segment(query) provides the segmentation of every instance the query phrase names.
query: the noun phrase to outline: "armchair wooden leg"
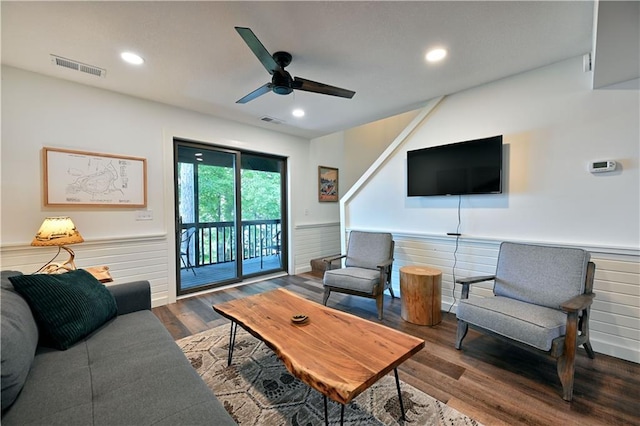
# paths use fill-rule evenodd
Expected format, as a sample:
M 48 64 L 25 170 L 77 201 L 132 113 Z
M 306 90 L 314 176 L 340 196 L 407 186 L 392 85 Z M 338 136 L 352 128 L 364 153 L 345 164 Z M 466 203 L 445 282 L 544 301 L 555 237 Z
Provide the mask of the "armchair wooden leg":
M 383 319 L 383 307 L 384 295 L 385 294 L 381 293 L 376 297 L 376 302 L 378 313 L 378 319 L 381 320 Z
M 595 357 L 595 353 L 592 348 L 591 343 L 588 341 L 584 343 L 583 346 L 586 352 L 590 359 L 594 359 Z
M 579 317 L 577 326 L 580 333 L 580 339 L 583 343 L 582 344 L 590 359 L 595 359 L 595 352 L 594 352 L 589 339 L 589 309 L 582 310 L 582 315 Z
M 327 306 L 327 303 L 330 293 L 331 292 L 329 288 L 325 287 L 324 292 L 323 301 L 323 305 Z
M 461 349 L 462 340 L 463 340 L 466 335 L 468 331 L 468 325 L 465 321 L 459 320 L 458 319 L 457 331 L 455 348 L 459 350 Z
M 388 289 L 392 298 L 395 298 L 395 295 L 393 290 L 391 286 L 389 286 Z
M 565 338 L 564 343 L 564 350 L 562 355 L 558 358 L 557 365 L 557 370 L 563 389 L 563 399 L 570 402 L 572 398 L 574 379 L 575 361 L 577 338 L 577 333 L 578 317 L 577 312 L 572 312 L 567 314 L 567 321 Z

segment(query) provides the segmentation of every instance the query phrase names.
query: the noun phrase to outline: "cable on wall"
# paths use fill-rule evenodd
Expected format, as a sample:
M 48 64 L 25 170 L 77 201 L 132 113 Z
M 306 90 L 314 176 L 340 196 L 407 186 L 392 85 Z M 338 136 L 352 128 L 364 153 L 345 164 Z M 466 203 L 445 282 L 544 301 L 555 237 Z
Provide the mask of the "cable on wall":
M 457 215 L 458 221 L 456 231 L 454 235 L 456 236 L 455 244 L 454 253 L 453 251 L 454 262 L 452 268 L 453 285 L 452 292 L 453 302 L 447 312 L 450 313 L 452 308 L 458 300 L 455 295 L 456 285 L 456 279 L 455 270 L 457 263 L 457 253 L 459 246 L 460 233 L 459 232 L 461 224 L 461 195 L 459 195 L 458 205 L 457 210 Z

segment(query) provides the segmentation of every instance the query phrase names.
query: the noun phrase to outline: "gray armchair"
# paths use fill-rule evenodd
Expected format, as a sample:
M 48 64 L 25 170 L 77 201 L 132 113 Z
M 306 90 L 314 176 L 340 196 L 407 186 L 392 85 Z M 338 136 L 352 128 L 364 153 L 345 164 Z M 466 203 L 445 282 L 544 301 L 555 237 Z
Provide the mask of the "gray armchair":
M 496 275 L 461 279 L 455 281 L 463 285 L 462 296 L 457 309 L 458 327 L 455 348 L 461 349 L 463 340 L 467 333 L 469 325 L 527 348 L 542 351 L 557 359 L 557 372 L 563 388 L 563 399 L 571 401 L 573 393 L 574 371 L 576 348 L 582 345 L 591 359 L 595 356 L 589 340 L 589 312 L 594 296 L 593 287 L 595 265 L 590 260 L 590 254 L 582 249 L 539 246 L 504 242 L 500 247 Z M 488 280 L 494 280 L 494 297 L 480 298 L 469 298 L 469 285 Z
M 350 231 L 346 255 L 323 259 L 326 264 L 326 268 L 323 281 L 324 287 L 324 293 L 323 304 L 326 305 L 331 291 L 361 296 L 376 299 L 379 320 L 383 319 L 383 305 L 384 291 L 388 289 L 392 297 L 395 297 L 390 283 L 393 259 L 394 242 L 390 233 L 382 233 Z M 344 268 L 332 270 L 332 262 L 346 257 Z

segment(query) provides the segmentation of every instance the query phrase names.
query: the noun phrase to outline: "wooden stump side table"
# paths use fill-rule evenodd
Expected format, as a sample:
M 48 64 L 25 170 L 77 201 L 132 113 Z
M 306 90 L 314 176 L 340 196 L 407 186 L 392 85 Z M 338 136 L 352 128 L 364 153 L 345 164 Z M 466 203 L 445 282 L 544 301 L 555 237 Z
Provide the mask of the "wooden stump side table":
M 419 325 L 435 325 L 441 322 L 441 282 L 442 272 L 436 269 L 422 266 L 405 266 L 400 269 L 401 315 L 402 319 L 408 322 Z

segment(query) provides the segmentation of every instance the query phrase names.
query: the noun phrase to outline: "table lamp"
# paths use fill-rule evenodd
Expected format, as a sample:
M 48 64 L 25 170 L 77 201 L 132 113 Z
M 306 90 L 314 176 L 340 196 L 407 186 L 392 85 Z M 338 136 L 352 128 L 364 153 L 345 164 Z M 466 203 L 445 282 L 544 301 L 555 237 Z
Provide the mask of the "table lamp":
M 58 273 L 75 270 L 76 268 L 74 261 L 75 253 L 65 245 L 80 243 L 84 241 L 83 237 L 80 235 L 70 217 L 46 217 L 31 244 L 33 246 L 58 246 L 58 252 L 52 259 L 38 270 L 37 273 Z M 65 250 L 70 254 L 70 258 L 64 263 L 52 263 L 60 253 L 61 249 Z

